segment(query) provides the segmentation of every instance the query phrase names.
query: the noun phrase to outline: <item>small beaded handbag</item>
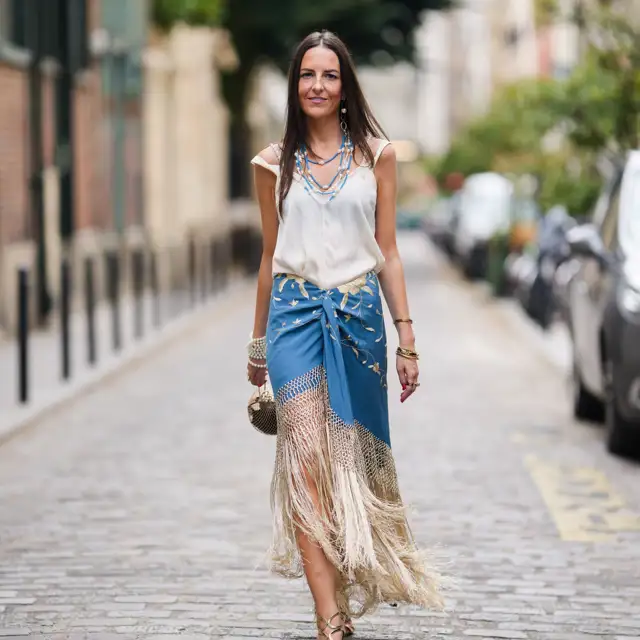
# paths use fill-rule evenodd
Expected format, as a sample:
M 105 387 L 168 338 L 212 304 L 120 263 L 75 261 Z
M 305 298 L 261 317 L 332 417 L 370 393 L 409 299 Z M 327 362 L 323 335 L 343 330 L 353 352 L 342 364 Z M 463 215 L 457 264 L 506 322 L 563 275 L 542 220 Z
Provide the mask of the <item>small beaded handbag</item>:
M 249 421 L 256 430 L 266 435 L 277 435 L 277 427 L 276 404 L 271 386 L 267 381 L 264 385 L 258 388 L 252 395 L 248 403 L 248 411 Z
M 264 385 L 260 386 L 250 397 L 247 408 L 250 422 L 255 429 L 260 432 L 267 435 L 276 435 L 277 429 L 276 404 L 272 388 L 267 379 Z M 250 334 L 250 341 L 247 346 L 249 360 L 262 360 L 266 359 L 266 337 L 254 339 Z M 255 364 L 254 366 L 266 369 L 266 364 Z

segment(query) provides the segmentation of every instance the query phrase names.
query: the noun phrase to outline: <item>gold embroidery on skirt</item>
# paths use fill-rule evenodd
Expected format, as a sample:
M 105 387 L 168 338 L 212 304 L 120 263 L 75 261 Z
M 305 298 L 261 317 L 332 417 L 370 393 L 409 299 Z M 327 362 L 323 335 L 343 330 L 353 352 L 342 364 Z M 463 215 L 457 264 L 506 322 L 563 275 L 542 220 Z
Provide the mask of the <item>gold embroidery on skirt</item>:
M 355 618 L 376 608 L 381 603 L 404 602 L 437 609 L 442 607 L 438 574 L 428 566 L 413 540 L 399 492 L 395 465 L 390 448 L 361 425 L 347 426 L 329 407 L 326 377 L 323 366 L 319 366 L 282 387 L 277 394 L 278 430 L 275 467 L 271 490 L 271 499 L 274 521 L 272 556 L 273 570 L 287 577 L 296 578 L 304 574 L 296 540 L 297 527 L 319 543 L 338 571 L 341 583 L 340 604 Z M 317 487 L 320 510 L 315 505 L 306 483 L 310 477 Z

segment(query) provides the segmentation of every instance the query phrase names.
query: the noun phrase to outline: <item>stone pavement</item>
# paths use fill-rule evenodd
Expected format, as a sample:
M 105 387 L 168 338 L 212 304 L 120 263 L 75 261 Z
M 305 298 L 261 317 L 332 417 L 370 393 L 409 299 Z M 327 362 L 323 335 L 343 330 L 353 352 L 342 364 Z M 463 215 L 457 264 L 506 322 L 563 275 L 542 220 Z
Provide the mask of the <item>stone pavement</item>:
M 246 421 L 245 404 L 251 390 L 245 380 L 244 346 L 252 319 L 253 291 L 221 318 L 202 323 L 177 343 L 0 447 L 0 634 L 12 637 L 92 639 L 133 638 L 314 638 L 310 602 L 304 584 L 268 575 L 263 562 L 270 533 L 268 497 L 275 441 L 253 431 Z M 393 446 L 405 500 L 414 506 L 413 529 L 419 544 L 432 548 L 456 583 L 447 592 L 448 612 L 436 613 L 408 608 L 385 608 L 358 623 L 357 639 L 488 638 L 571 640 L 582 638 L 627 639 L 640 637 L 640 466 L 606 455 L 599 428 L 575 424 L 569 417 L 565 380 L 544 355 L 532 347 L 483 293 L 459 281 L 418 236 L 403 239 L 402 246 L 423 371 L 420 393 L 400 406 L 398 381 L 390 379 Z

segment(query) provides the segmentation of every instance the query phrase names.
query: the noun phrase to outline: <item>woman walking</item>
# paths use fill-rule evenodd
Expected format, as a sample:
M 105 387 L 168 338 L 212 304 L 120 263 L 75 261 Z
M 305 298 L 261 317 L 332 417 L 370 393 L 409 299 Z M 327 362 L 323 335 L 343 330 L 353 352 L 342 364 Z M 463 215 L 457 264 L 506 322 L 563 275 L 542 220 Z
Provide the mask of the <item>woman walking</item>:
M 405 602 L 427 607 L 440 605 L 436 575 L 426 567 L 412 539 L 398 487 L 389 434 L 387 395 L 387 344 L 381 294 L 385 297 L 398 333 L 396 368 L 402 388 L 402 403 L 419 388 L 419 374 L 403 271 L 395 236 L 396 161 L 394 151 L 371 112 L 362 93 L 349 52 L 337 36 L 325 31 L 311 34 L 296 49 L 289 75 L 287 122 L 282 144 L 269 146 L 252 160 L 263 229 L 263 254 L 259 274 L 254 326 L 249 351 L 248 377 L 253 385 L 262 386 L 268 373 L 276 399 L 278 423 L 276 462 L 272 484 L 272 506 L 274 517 L 274 570 L 288 577 L 306 576 L 315 604 L 319 638 L 341 640 L 354 631 L 351 619 L 373 610 L 378 604 Z

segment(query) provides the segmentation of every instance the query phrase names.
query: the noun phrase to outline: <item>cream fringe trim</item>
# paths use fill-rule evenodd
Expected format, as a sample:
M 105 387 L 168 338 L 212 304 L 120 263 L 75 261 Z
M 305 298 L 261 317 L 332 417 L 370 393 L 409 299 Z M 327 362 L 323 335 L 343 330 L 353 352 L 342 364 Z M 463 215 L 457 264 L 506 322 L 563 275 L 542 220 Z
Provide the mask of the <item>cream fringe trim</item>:
M 276 462 L 271 491 L 274 537 L 271 553 L 273 570 L 286 577 L 297 578 L 303 575 L 302 563 L 296 542 L 296 534 L 298 529 L 317 542 L 338 571 L 341 587 L 338 603 L 355 618 L 370 612 L 383 603 L 408 603 L 430 608 L 442 609 L 441 579 L 414 543 L 399 492 L 393 458 L 390 448 L 360 425 L 348 426 L 329 408 L 325 373 L 323 367 L 318 367 L 283 387 L 277 395 L 278 427 Z M 317 487 L 317 505 L 309 487 Z

